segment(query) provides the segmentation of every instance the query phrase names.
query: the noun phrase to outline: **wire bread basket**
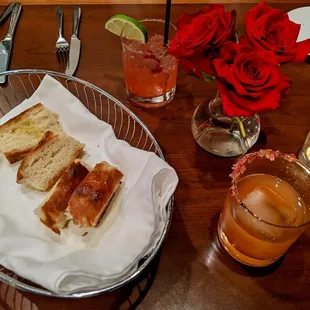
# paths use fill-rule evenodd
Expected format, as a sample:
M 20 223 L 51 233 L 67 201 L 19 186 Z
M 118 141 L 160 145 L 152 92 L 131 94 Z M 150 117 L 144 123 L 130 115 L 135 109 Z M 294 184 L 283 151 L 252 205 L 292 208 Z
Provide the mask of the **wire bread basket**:
M 119 101 L 103 90 L 87 82 L 77 78 L 60 73 L 43 70 L 17 70 L 0 73 L 0 76 L 7 76 L 7 83 L 0 87 L 0 118 L 33 94 L 46 74 L 51 76 L 59 81 L 64 86 L 84 104 L 86 108 L 100 119 L 110 124 L 113 128 L 117 138 L 127 141 L 131 146 L 148 151 L 153 152 L 165 161 L 163 153 L 158 143 L 145 125 L 137 117 L 134 113 Z M 140 275 L 152 260 L 161 247 L 169 228 L 172 215 L 173 203 L 173 196 L 169 201 L 166 207 L 167 213 L 167 221 L 161 236 L 153 251 L 139 262 L 139 267 L 124 278 L 120 279 L 118 283 L 104 287 L 102 289 L 83 291 L 66 295 L 56 294 L 27 280 L 20 277 L 13 272 L 0 265 L 0 280 L 18 289 L 37 294 L 48 296 L 67 298 L 78 298 L 95 296 L 101 293 L 114 290 L 130 282 Z

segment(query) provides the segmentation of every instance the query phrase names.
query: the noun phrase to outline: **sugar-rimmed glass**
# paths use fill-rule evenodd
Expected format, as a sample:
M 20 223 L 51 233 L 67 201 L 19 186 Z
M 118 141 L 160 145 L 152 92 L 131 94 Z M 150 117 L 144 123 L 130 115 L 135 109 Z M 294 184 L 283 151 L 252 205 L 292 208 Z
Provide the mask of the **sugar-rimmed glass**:
M 233 167 L 232 180 L 232 186 L 227 196 L 220 218 L 218 226 L 218 234 L 222 245 L 231 256 L 240 262 L 252 266 L 266 266 L 278 260 L 301 234 L 305 231 L 308 226 L 310 218 L 310 170 L 293 156 L 270 150 L 262 150 L 258 152 L 248 154 L 240 159 Z

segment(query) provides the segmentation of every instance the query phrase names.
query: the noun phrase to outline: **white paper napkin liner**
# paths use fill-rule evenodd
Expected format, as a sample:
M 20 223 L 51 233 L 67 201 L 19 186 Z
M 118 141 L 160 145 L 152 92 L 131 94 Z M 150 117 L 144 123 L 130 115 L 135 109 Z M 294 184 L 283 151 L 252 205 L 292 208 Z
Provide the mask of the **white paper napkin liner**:
M 166 188 L 162 187 L 169 194 L 159 197 L 160 193 L 156 193 L 156 198 L 154 198 L 155 190 L 152 195 L 153 199 L 162 198 L 159 206 L 153 204 L 153 208 L 159 208 L 160 212 L 155 212 L 154 229 L 149 243 L 145 245 L 143 251 L 135 257 L 130 257 L 131 263 L 121 270 L 116 267 L 111 271 L 103 272 L 100 270 L 101 275 L 88 271 L 82 272 L 79 270 L 61 271 L 57 265 L 55 272 L 50 273 L 55 275 L 55 279 L 46 279 L 38 279 L 38 274 L 32 276 L 26 272 L 29 267 L 37 268 L 38 263 L 35 259 L 21 260 L 15 253 L 14 257 L 0 252 L 1 257 L 0 262 L 6 267 L 13 270 L 22 276 L 37 282 L 46 287 L 57 292 L 69 293 L 73 290 L 77 290 L 96 286 L 104 286 L 125 274 L 135 268 L 139 259 L 148 253 L 143 253 L 150 249 L 152 250 L 156 240 L 161 234 L 159 231 L 163 228 L 167 215 L 164 209 L 166 203 L 172 194 L 177 184 L 177 178 L 175 172 L 165 163 L 166 167 L 155 174 L 153 181 L 157 180 L 155 176 L 163 177 L 166 169 L 170 174 L 170 180 L 174 183 Z M 61 85 L 50 77 L 46 76 L 41 84 L 31 99 L 18 106 L 0 120 L 0 124 L 12 117 L 17 115 L 24 110 L 39 102 L 46 103 L 54 100 L 55 96 L 55 91 L 60 92 L 68 105 L 71 103 L 70 116 L 81 117 L 81 109 L 83 109 L 83 113 L 87 119 L 84 124 L 79 123 L 78 127 L 67 124 L 64 120 L 68 109 L 65 109 L 66 114 L 61 111 L 56 111 L 49 106 L 47 107 L 59 113 L 62 127 L 69 134 L 73 131 L 78 132 L 78 138 L 82 142 L 88 139 L 90 133 L 98 134 L 98 128 L 92 132 L 93 127 L 88 126 L 90 118 L 93 123 L 99 120 L 80 104 L 77 108 L 76 98 Z M 113 150 L 117 151 L 116 145 L 120 144 L 125 147 L 127 152 L 136 150 L 123 141 L 118 140 L 115 142 L 115 136 L 110 125 L 100 122 L 100 126 L 104 129 L 104 134 L 101 138 L 104 142 L 106 160 L 113 162 L 114 155 Z M 17 230 L 9 231 L 10 235 L 10 242 L 13 247 L 16 240 L 16 246 L 20 246 L 19 241 L 14 239 L 14 234 Z M 98 160 L 100 156 L 91 156 L 85 159 L 88 164 L 95 164 Z M 133 185 L 141 178 L 138 176 L 127 181 L 131 191 Z M 87 133 L 78 130 L 83 126 L 87 126 Z M 157 156 L 151 154 L 150 158 L 157 161 L 160 160 Z M 126 221 L 135 221 L 134 214 L 131 219 L 127 216 Z M 21 247 L 19 254 L 22 256 L 26 254 Z M 57 261 L 48 267 L 51 272 Z M 54 91 L 46 92 L 47 89 Z M 86 261 L 90 257 L 85 257 Z M 76 275 L 71 275 L 73 271 Z M 130 195 L 130 189 L 127 194 Z M 115 144 L 112 145 L 113 139 Z M 75 112 L 79 109 L 79 113 Z M 48 247 L 52 246 L 49 243 Z M 87 151 L 93 151 L 92 149 Z

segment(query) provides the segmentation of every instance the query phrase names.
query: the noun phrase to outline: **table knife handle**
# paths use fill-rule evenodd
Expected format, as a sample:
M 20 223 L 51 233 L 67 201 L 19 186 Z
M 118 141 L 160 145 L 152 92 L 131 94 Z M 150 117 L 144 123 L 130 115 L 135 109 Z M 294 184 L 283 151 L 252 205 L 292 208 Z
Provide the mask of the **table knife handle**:
M 73 25 L 73 36 L 74 34 L 77 38 L 78 34 L 79 27 L 81 16 L 81 8 L 79 7 L 74 7 L 73 12 L 73 20 L 74 18 Z
M 0 24 L 4 23 L 7 18 L 11 13 L 15 5 L 15 2 L 11 2 L 6 8 L 3 13 L 1 17 L 0 18 Z
M 22 6 L 19 2 L 16 2 L 13 9 L 11 18 L 8 31 L 8 36 L 13 37 L 14 32 L 19 18 L 21 12 Z
M 64 13 L 63 8 L 58 6 L 56 9 L 56 16 L 58 24 L 58 27 L 59 37 L 63 37 L 63 17 Z

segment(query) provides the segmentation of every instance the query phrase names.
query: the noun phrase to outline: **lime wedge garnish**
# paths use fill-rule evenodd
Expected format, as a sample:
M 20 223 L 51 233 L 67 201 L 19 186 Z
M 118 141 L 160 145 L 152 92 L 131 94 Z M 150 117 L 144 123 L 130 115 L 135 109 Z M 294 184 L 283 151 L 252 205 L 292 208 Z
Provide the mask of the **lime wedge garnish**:
M 148 37 L 148 33 L 147 30 L 144 25 L 139 22 L 139 21 L 135 19 L 122 14 L 117 14 L 109 18 L 105 25 L 105 28 L 111 32 L 119 36 L 122 34 L 124 37 L 128 39 L 137 40 L 141 41 L 142 43 L 146 43 Z M 124 29 L 123 34 L 122 31 L 123 29 Z

